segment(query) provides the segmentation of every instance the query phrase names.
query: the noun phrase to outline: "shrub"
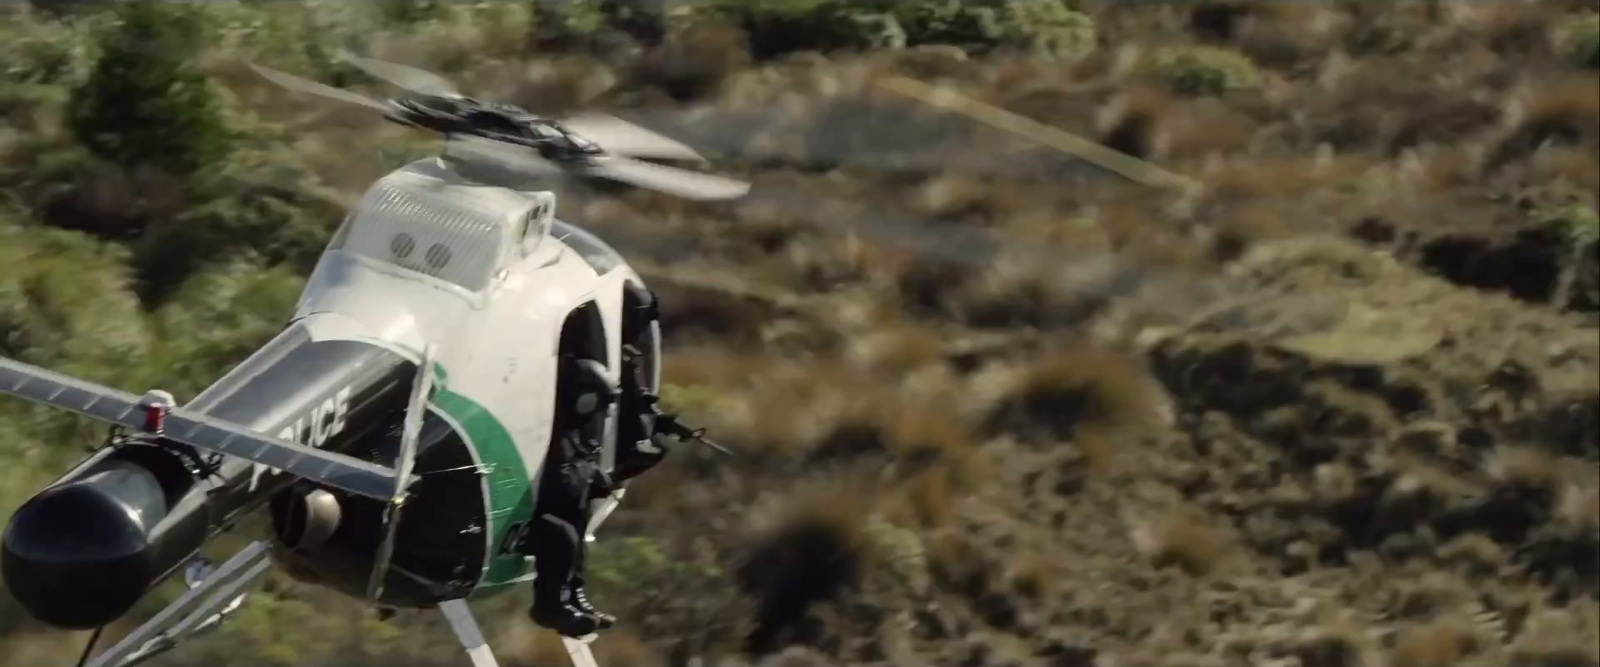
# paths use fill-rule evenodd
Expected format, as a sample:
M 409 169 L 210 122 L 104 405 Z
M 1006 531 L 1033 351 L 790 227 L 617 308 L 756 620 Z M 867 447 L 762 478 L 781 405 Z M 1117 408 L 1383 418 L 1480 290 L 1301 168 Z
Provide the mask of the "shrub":
M 1015 383 L 989 416 L 988 427 L 991 432 L 1010 432 L 1032 440 L 1065 440 L 1099 432 L 1111 432 L 1131 427 L 1138 428 L 1163 420 L 1160 394 L 1144 370 L 1132 360 L 1119 354 L 1090 347 L 1069 348 L 1038 360 Z
M 1600 215 L 1593 209 L 1581 204 L 1569 204 L 1549 211 L 1540 216 L 1540 226 L 1558 235 L 1576 248 L 1583 248 L 1600 240 Z
M 1015 1 L 1008 4 L 1007 41 L 1038 56 L 1059 60 L 1075 61 L 1085 58 L 1096 49 L 1098 36 L 1095 23 L 1089 15 L 1071 10 L 1059 2 Z
M 755 539 L 748 557 L 736 573 L 741 588 L 758 602 L 756 627 L 748 639 L 747 649 L 756 653 L 766 653 L 781 645 L 783 637 L 799 623 L 813 604 L 831 599 L 858 585 L 869 564 L 872 543 L 863 499 L 846 485 L 795 498 L 778 523 Z
M 730 21 L 748 32 L 752 57 L 767 60 L 790 52 L 901 48 L 907 44 L 906 33 L 895 16 L 888 12 L 870 11 L 873 7 L 836 0 L 721 0 L 707 5 L 699 16 L 703 19 Z
M 139 359 L 145 351 L 147 336 L 136 298 L 132 295 L 124 268 L 126 253 L 119 245 L 103 244 L 80 232 L 28 226 L 14 226 L 0 220 L 0 354 L 68 372 L 87 373 L 91 379 L 108 381 L 107 372 L 121 373 L 131 359 Z
M 118 26 L 109 32 L 101 44 L 102 53 L 86 83 L 74 91 L 68 109 L 69 125 L 76 137 L 94 153 L 124 165 L 153 165 L 177 174 L 191 173 L 220 162 L 227 155 L 230 138 L 218 98 L 195 63 L 205 36 L 200 16 L 184 6 L 159 3 L 126 3 L 117 5 Z
M 22 16 L 8 17 L 6 24 L 0 27 L 0 83 L 6 88 L 17 85 L 38 84 L 58 84 L 75 82 L 87 72 L 90 56 L 89 41 L 84 34 L 89 21 L 44 21 L 30 20 Z
M 372 7 L 384 21 L 393 24 L 408 24 L 437 19 L 444 15 L 447 3 L 436 0 L 376 0 Z
M 1562 59 L 1575 65 L 1600 70 L 1600 14 L 1589 15 L 1570 19 L 1557 27 L 1554 38 L 1555 48 Z
M 1004 39 L 1006 27 L 998 10 L 1004 4 L 993 2 L 963 2 L 959 0 L 923 0 L 903 3 L 895 8 L 895 15 L 906 28 L 909 43 L 913 45 L 930 44 L 947 44 L 961 46 L 993 46 Z
M 976 2 L 964 2 L 960 0 L 918 0 L 909 2 L 890 3 L 894 15 L 906 29 L 908 45 L 945 44 L 986 50 L 995 48 L 1024 50 L 1039 56 L 1065 60 L 1080 59 L 1093 51 L 1097 37 L 1093 20 L 1056 0 L 980 0 Z
M 1259 74 L 1251 61 L 1240 53 L 1212 47 L 1191 47 L 1169 51 L 1158 56 L 1155 73 L 1173 92 L 1192 96 L 1215 95 L 1234 90 L 1253 88 L 1259 85 Z
M 864 49 L 894 49 L 906 46 L 940 44 L 981 50 L 1016 49 L 1051 58 L 1079 59 L 1093 50 L 1096 38 L 1093 20 L 1055 0 L 871 0 L 859 3 L 840 0 L 721 0 L 706 8 L 698 17 L 733 21 L 749 33 L 753 55 L 764 59 L 795 51 L 822 51 Z
M 532 38 L 534 48 L 539 50 L 550 49 L 579 49 L 591 47 L 607 26 L 607 17 L 599 2 L 591 0 L 573 0 L 565 2 L 551 2 L 547 0 L 536 3 L 535 23 Z

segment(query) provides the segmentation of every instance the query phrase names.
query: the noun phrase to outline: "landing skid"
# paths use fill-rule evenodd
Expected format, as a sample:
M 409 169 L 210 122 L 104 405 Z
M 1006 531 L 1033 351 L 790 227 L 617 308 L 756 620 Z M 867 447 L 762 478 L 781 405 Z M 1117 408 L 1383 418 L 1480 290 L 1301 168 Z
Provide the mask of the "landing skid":
M 253 542 L 219 567 L 214 568 L 202 559 L 191 562 L 185 573 L 188 590 L 175 601 L 109 649 L 81 663 L 82 667 L 131 667 L 174 648 L 180 643 L 217 627 L 228 620 L 244 603 L 247 590 L 266 576 L 272 565 L 270 545 L 265 542 Z M 469 657 L 472 667 L 500 667 L 465 600 L 458 599 L 440 603 L 439 608 Z M 573 667 L 598 667 L 589 646 L 596 634 L 580 638 L 562 638 Z
M 599 667 L 593 656 L 588 643 L 594 639 L 594 634 L 582 639 L 562 638 L 570 659 L 574 667 Z
M 485 639 L 470 609 L 464 600 L 457 599 L 440 603 L 439 608 L 468 655 L 473 667 L 500 667 Z M 562 637 L 563 644 L 574 667 L 599 667 L 588 645 L 597 636 L 592 634 L 582 638 Z
M 130 667 L 173 648 L 180 642 L 214 628 L 226 620 L 243 602 L 245 590 L 266 575 L 272 564 L 268 543 L 254 542 L 231 558 L 213 572 L 204 572 L 204 565 L 193 568 L 195 579 L 189 581 L 189 590 L 151 619 L 106 651 L 83 663 L 84 667 Z

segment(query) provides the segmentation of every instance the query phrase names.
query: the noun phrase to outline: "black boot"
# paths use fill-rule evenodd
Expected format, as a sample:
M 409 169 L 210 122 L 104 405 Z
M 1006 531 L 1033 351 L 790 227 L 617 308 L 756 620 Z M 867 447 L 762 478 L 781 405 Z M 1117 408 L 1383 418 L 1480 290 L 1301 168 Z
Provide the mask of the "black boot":
M 581 578 L 574 581 L 570 589 L 570 604 L 584 613 L 596 619 L 598 629 L 603 630 L 612 627 L 616 620 L 614 616 L 598 611 L 587 598 L 586 592 Z
M 572 588 L 569 584 L 575 574 L 574 566 L 581 561 L 580 538 L 572 525 L 554 516 L 543 514 L 530 532 L 535 544 L 541 545 L 540 553 L 535 557 L 534 602 L 529 614 L 534 623 L 569 637 L 581 637 L 592 634 L 599 629 L 600 621 L 573 604 Z
M 540 586 L 536 579 L 534 604 L 530 612 L 530 617 L 536 624 L 568 637 L 579 638 L 593 634 L 601 628 L 600 620 L 584 611 L 573 604 L 567 588 L 554 585 Z

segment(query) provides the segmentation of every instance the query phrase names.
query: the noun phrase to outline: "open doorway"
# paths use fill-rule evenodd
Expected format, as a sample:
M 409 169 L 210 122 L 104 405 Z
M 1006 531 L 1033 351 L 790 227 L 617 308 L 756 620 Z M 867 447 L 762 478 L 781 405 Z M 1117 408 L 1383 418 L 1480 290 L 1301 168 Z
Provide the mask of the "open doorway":
M 659 393 L 660 326 L 656 314 L 656 301 L 654 295 L 643 286 L 630 280 L 625 285 L 623 297 L 622 336 L 624 372 L 628 372 L 628 366 L 636 363 L 643 372 L 648 393 Z
M 604 324 L 597 304 L 592 300 L 574 309 L 563 322 L 558 345 L 558 356 L 572 355 L 577 358 L 594 360 L 604 366 L 609 366 Z M 602 410 L 579 426 L 585 439 L 603 440 L 606 416 Z M 557 401 L 573 401 L 578 397 L 572 394 L 576 388 L 573 378 L 557 377 Z M 552 437 L 559 437 L 559 433 L 552 432 Z

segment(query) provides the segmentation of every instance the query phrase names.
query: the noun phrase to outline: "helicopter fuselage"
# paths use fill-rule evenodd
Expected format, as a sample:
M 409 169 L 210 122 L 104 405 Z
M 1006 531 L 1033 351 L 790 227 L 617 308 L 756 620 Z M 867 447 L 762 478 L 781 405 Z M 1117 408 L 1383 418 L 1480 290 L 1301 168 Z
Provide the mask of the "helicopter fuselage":
M 564 328 L 577 328 L 580 353 L 606 363 L 613 379 L 619 376 L 626 286 L 643 284 L 617 253 L 589 233 L 554 219 L 553 196 L 459 182 L 437 161 L 424 159 L 375 184 L 311 275 L 295 317 L 309 337 L 308 356 L 321 346 L 345 346 L 350 350 L 323 367 L 367 367 L 365 388 L 327 382 L 327 401 L 315 407 L 304 436 L 332 438 L 324 445 L 384 465 L 395 465 L 406 398 L 423 344 L 435 346 L 435 379 L 418 441 L 415 472 L 420 478 L 409 492 L 381 605 L 426 606 L 448 599 L 492 594 L 529 577 L 529 559 L 515 547 L 533 515 L 540 470 L 550 443 L 557 377 L 555 363 Z M 295 574 L 362 597 L 382 535 L 380 502 L 323 489 L 337 499 L 341 525 L 316 546 L 294 544 L 318 517 L 307 497 L 316 487 L 303 480 L 274 495 L 271 510 L 285 552 L 281 559 Z M 362 393 L 393 408 L 374 413 L 368 423 L 339 422 L 340 396 Z M 477 219 L 454 209 L 483 211 L 482 221 L 499 217 L 503 224 L 474 227 Z M 615 452 L 608 423 L 602 438 L 608 468 Z M 472 262 L 471 271 L 451 272 L 451 262 Z
M 435 373 L 414 455 L 417 480 L 408 491 L 381 597 L 368 602 L 393 607 L 429 607 L 446 600 L 492 595 L 530 577 L 530 559 L 514 547 L 534 513 L 540 471 L 550 444 L 558 349 L 566 329 L 583 354 L 606 363 L 613 380 L 620 374 L 622 320 L 643 283 L 617 253 L 588 232 L 554 219 L 554 195 L 479 185 L 458 177 L 443 161 L 427 158 L 395 171 L 374 184 L 340 227 L 311 276 L 287 328 L 182 408 L 279 437 L 394 467 L 407 403 L 425 346 L 431 347 Z M 243 459 L 222 458 L 209 474 L 183 467 L 169 449 L 136 443 L 100 450 L 19 510 L 6 536 L 8 585 L 38 619 L 64 627 L 92 627 L 124 614 L 141 593 L 176 572 L 210 537 L 266 504 L 278 544 L 277 560 L 290 575 L 364 599 L 384 533 L 382 501 L 315 484 Z M 47 527 L 57 515 L 106 532 L 95 553 L 58 554 L 85 544 L 50 543 L 44 528 L 29 532 L 28 522 Z M 646 369 L 653 390 L 659 376 L 659 339 L 651 338 Z M 614 459 L 613 414 L 600 435 L 608 468 Z M 37 571 L 24 591 L 13 584 L 13 567 Z M 107 603 L 91 610 L 79 601 L 95 596 Z

